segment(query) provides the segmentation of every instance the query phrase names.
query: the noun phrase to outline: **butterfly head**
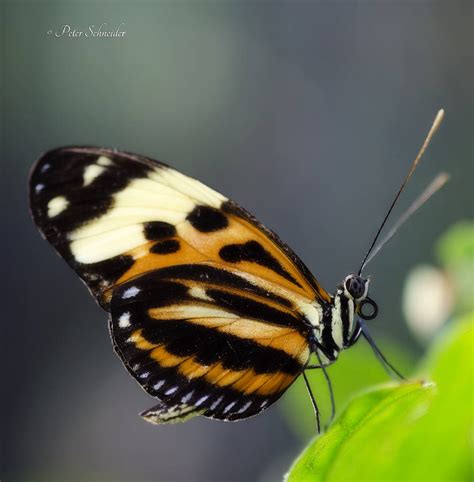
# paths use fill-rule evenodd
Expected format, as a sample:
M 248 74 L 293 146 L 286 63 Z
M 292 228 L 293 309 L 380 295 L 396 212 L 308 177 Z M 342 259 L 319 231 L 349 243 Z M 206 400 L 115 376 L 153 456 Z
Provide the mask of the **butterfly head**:
M 327 317 L 325 320 L 325 324 L 330 332 L 333 341 L 330 345 L 333 347 L 337 347 L 337 351 L 350 347 L 356 342 L 360 334 L 360 319 L 367 320 L 377 317 L 378 309 L 376 304 L 368 295 L 370 279 L 367 279 L 355 274 L 350 274 L 344 280 L 342 284 L 338 286 L 337 290 L 333 298 L 331 310 L 327 312 Z M 331 359 L 331 352 L 328 357 Z
M 349 300 L 351 300 L 354 304 L 355 311 L 359 317 L 365 320 L 369 320 L 375 318 L 378 313 L 378 308 L 376 303 L 372 299 L 368 297 L 369 286 L 370 278 L 366 279 L 356 274 L 350 274 L 345 279 L 342 287 L 344 296 Z
M 353 300 L 357 303 L 363 301 L 367 297 L 369 285 L 369 279 L 365 279 L 358 275 L 352 274 L 346 277 L 343 284 L 344 291 L 344 295 L 349 299 Z

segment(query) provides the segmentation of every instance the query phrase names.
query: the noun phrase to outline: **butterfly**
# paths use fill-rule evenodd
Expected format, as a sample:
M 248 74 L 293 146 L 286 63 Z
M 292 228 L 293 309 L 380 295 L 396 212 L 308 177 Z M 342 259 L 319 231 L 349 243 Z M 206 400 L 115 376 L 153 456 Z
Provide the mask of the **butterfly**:
M 368 296 L 369 282 L 361 273 L 348 275 L 332 295 L 325 291 L 297 255 L 273 233 L 237 204 L 210 188 L 162 163 L 140 155 L 96 147 L 63 147 L 46 152 L 34 166 L 30 178 L 30 205 L 32 216 L 42 235 L 82 279 L 99 305 L 109 313 L 109 327 L 114 349 L 127 370 L 146 392 L 157 399 L 156 405 L 140 414 L 151 423 L 173 423 L 199 415 L 215 419 L 236 421 L 258 414 L 273 404 L 308 367 L 324 368 L 335 361 L 341 351 L 353 345 L 364 331 L 362 320 L 375 317 L 378 305 Z M 310 360 L 314 353 L 318 364 L 311 366 Z

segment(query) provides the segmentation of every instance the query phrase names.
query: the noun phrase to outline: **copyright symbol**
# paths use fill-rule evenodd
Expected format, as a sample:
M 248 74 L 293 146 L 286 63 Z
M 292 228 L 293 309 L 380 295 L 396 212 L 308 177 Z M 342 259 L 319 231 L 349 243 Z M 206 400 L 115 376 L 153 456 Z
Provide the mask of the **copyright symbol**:
M 51 35 L 52 34 L 52 30 L 48 30 L 47 33 L 47 35 Z

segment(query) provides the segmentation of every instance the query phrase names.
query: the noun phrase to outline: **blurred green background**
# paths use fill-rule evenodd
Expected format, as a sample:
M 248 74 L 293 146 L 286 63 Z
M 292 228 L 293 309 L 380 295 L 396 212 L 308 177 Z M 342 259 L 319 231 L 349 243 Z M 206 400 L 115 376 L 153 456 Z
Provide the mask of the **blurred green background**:
M 161 160 L 210 185 L 242 204 L 289 243 L 329 291 L 357 266 L 439 107 L 446 108 L 446 120 L 397 209 L 399 213 L 440 170 L 451 173 L 451 182 L 401 232 L 369 266 L 372 297 L 379 303 L 380 315 L 370 326 L 379 343 L 408 374 L 426 347 L 404 321 L 401 302 L 405 277 L 415 265 L 437 263 L 435 242 L 453 223 L 473 216 L 472 181 L 473 84 L 472 57 L 472 2 L 242 2 L 158 2 L 2 1 L 1 6 L 1 99 L 2 143 L 1 147 L 4 273 L 2 285 L 2 479 L 9 481 L 151 482 L 278 481 L 312 434 L 312 410 L 298 382 L 278 404 L 256 418 L 233 424 L 198 419 L 179 426 L 152 427 L 136 415 L 154 403 L 130 378 L 111 349 L 105 314 L 98 309 L 78 279 L 41 239 L 29 217 L 26 190 L 28 171 L 41 152 L 60 145 L 92 144 L 139 152 Z M 367 347 L 361 342 L 330 369 L 340 409 L 353 391 L 387 378 Z M 65 24 L 82 31 L 105 22 L 111 31 L 122 24 L 123 38 L 57 38 L 54 34 Z M 326 408 L 324 384 L 317 385 L 317 397 Z

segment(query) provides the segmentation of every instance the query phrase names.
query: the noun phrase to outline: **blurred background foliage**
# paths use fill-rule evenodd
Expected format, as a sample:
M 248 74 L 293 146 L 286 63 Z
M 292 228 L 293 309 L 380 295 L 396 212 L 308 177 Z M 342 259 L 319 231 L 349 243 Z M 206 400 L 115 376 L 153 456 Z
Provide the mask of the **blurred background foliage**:
M 8 481 L 147 482 L 275 481 L 279 479 L 314 432 L 313 413 L 299 381 L 278 404 L 260 416 L 233 425 L 201 419 L 170 427 L 150 427 L 136 415 L 154 403 L 127 375 L 112 350 L 105 318 L 76 277 L 39 236 L 29 217 L 26 188 L 29 169 L 42 151 L 62 145 L 87 144 L 114 147 L 158 158 L 214 187 L 242 204 L 292 246 L 328 291 L 356 268 L 439 107 L 445 107 L 447 117 L 399 206 L 398 214 L 439 171 L 449 171 L 451 180 L 370 265 L 371 294 L 380 306 L 380 317 L 370 325 L 374 337 L 401 370 L 409 374 L 448 317 L 460 316 L 472 307 L 472 225 L 465 221 L 473 218 L 472 187 L 473 78 L 472 65 L 472 2 L 368 2 L 134 1 L 1 1 L 1 151 L 3 235 L 0 239 L 3 254 L 1 478 Z M 356 391 L 388 379 L 366 346 L 361 342 L 331 367 L 339 414 Z M 82 30 L 105 23 L 113 30 L 124 22 L 125 38 L 56 38 L 48 33 L 67 25 Z M 319 373 L 311 373 L 319 401 L 327 416 L 326 388 Z M 442 293 L 443 318 L 428 310 L 440 298 L 434 293 Z M 412 303 L 428 292 L 421 314 Z M 409 281 L 417 267 L 430 268 Z M 441 237 L 438 247 L 433 253 L 433 242 Z M 444 235 L 455 222 L 463 223 Z
M 440 239 L 437 246 L 437 257 L 442 265 L 447 278 L 454 284 L 453 288 L 456 294 L 456 298 L 455 309 L 457 313 L 463 313 L 470 310 L 474 310 L 474 222 L 470 221 L 465 221 L 457 224 L 444 235 Z

